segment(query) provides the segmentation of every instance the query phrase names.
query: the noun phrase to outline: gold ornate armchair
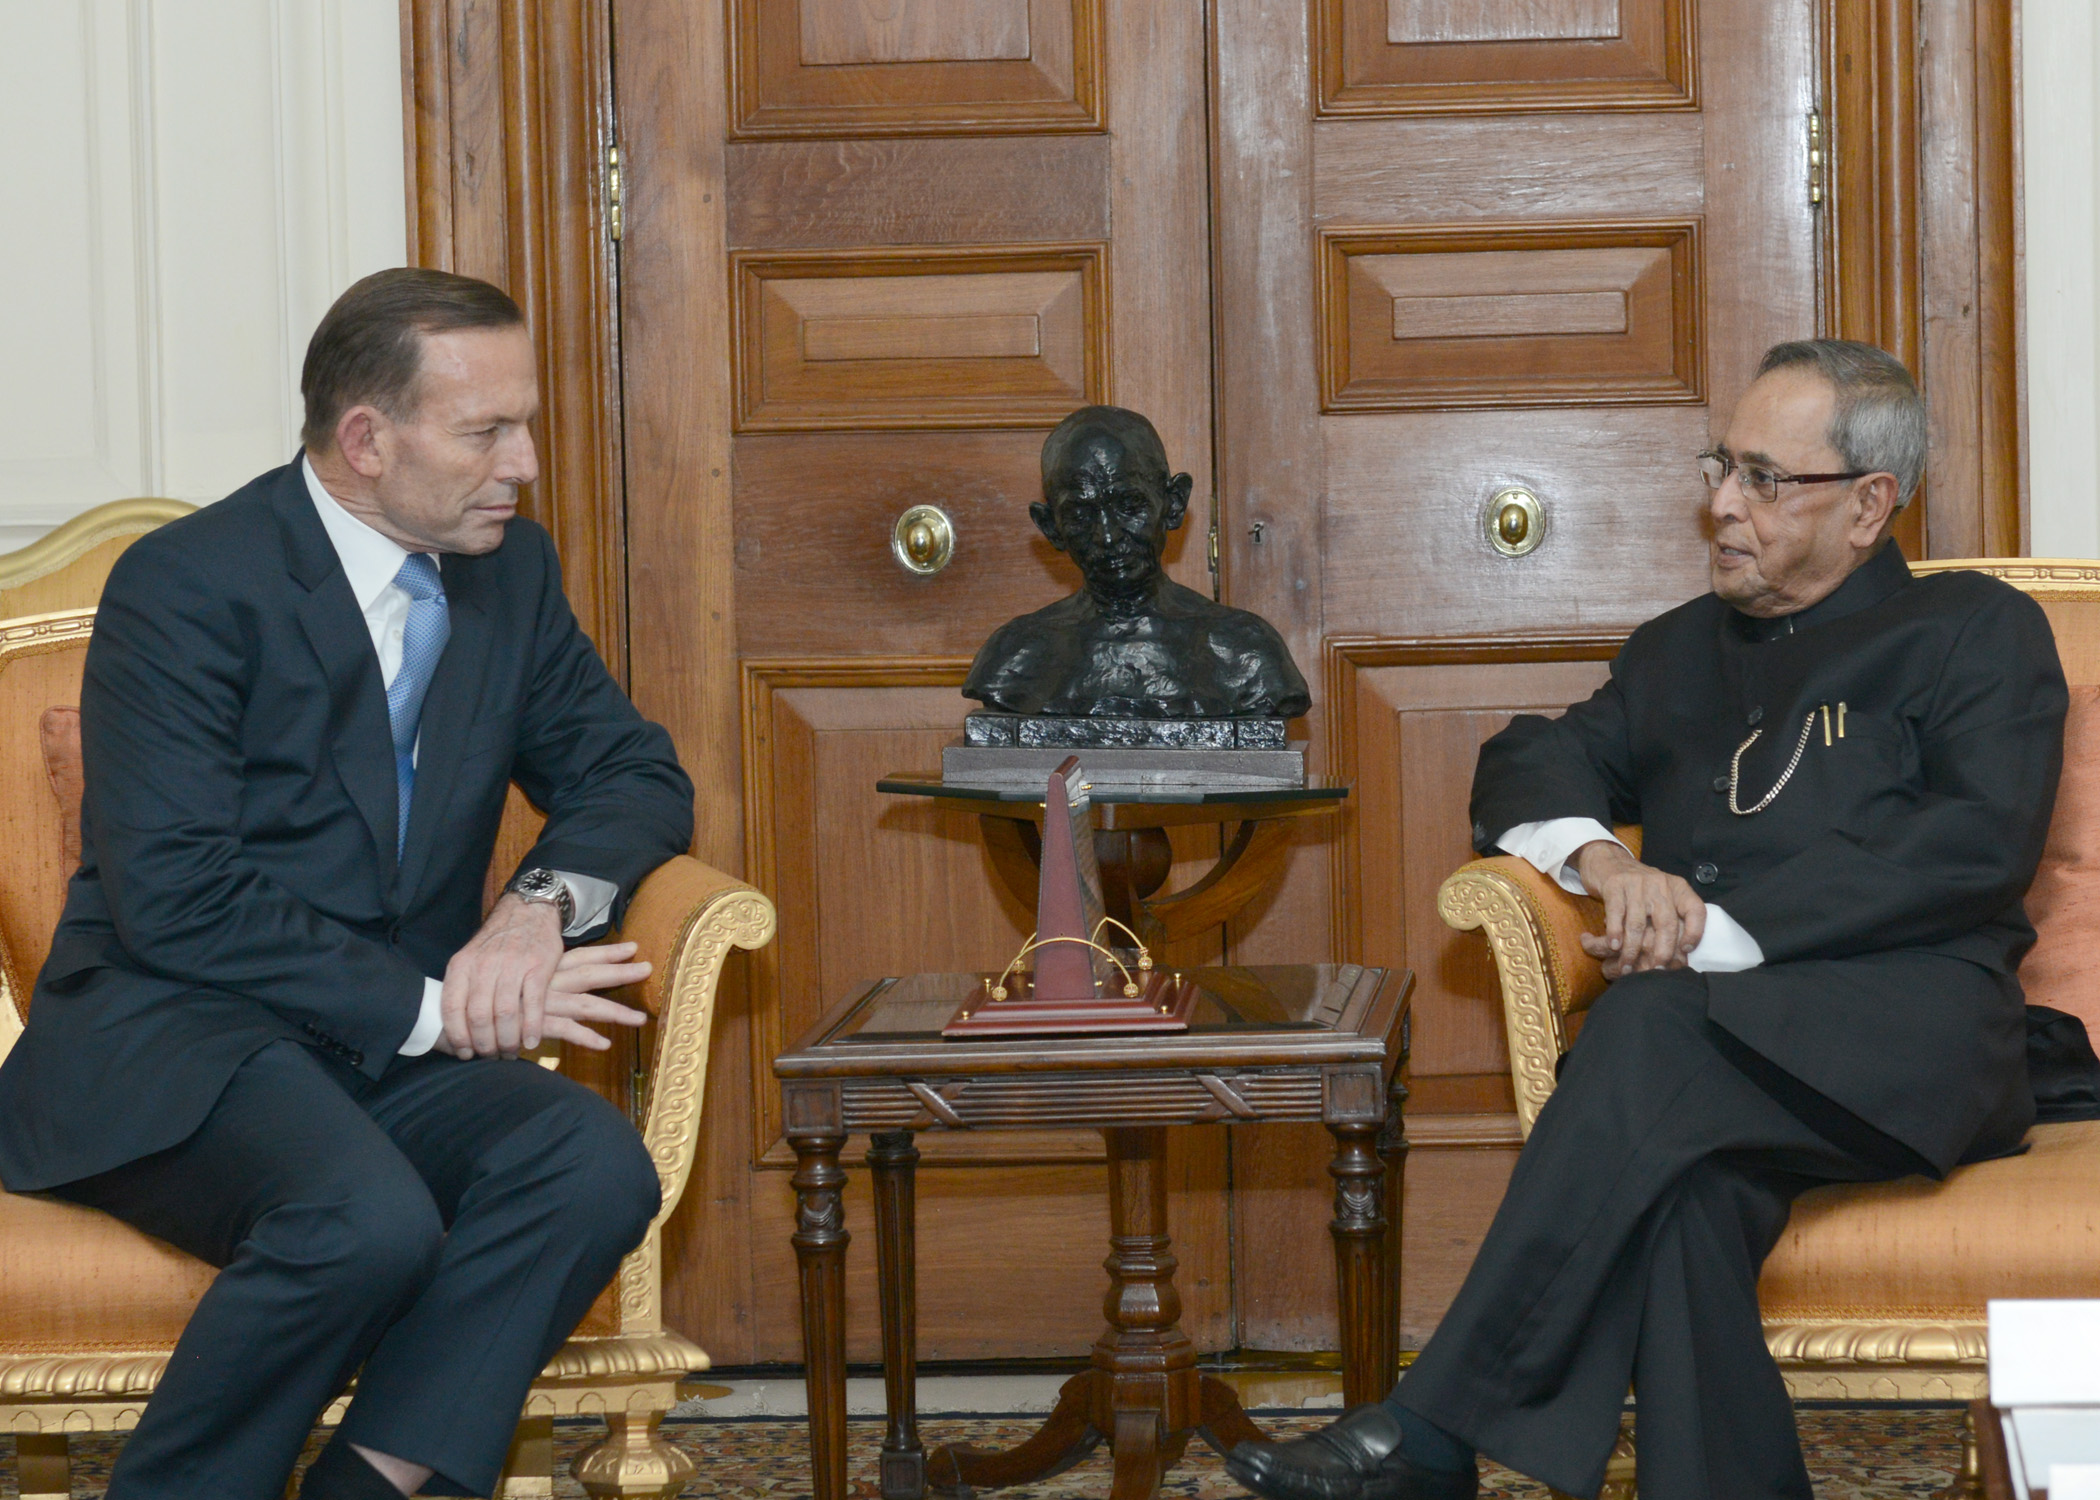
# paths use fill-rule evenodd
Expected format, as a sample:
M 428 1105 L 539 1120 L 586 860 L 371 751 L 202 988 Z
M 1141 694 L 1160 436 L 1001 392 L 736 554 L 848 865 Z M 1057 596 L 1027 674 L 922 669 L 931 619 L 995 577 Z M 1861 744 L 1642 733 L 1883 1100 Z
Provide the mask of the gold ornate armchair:
M 1971 1400 L 1986 1394 L 1986 1302 L 1993 1298 L 2100 1297 L 2100 1121 L 2037 1126 L 2028 1155 L 1956 1169 L 1942 1184 L 1916 1177 L 1878 1185 L 1821 1187 L 1802 1197 L 1758 1285 L 1767 1342 L 1797 1400 Z M 1450 927 L 1484 931 L 1497 963 L 1520 1127 L 1527 1133 L 1555 1084 L 1557 1062 L 1579 1029 L 1581 1014 L 1606 987 L 1597 962 L 1582 952 L 1577 935 L 1602 930 L 1601 903 L 1571 895 L 1518 858 L 1498 857 L 1470 862 L 1446 879 L 1439 893 L 1439 911 Z M 2070 683 L 2100 684 L 2100 563 L 2042 559 L 1948 560 L 1914 565 L 1918 573 L 1974 568 L 2004 579 L 2036 598 L 2050 617 Z M 1637 851 L 1639 830 L 1620 830 Z M 2036 1003 L 2055 1003 L 2047 993 L 2029 993 Z
M 535 1384 L 523 1412 L 501 1492 L 512 1497 L 552 1495 L 552 1421 L 555 1416 L 601 1415 L 609 1432 L 574 1462 L 573 1474 L 592 1495 L 675 1495 L 693 1468 L 656 1430 L 686 1374 L 709 1366 L 704 1350 L 661 1324 L 660 1229 L 678 1202 L 694 1158 L 718 982 L 731 947 L 758 948 L 774 935 L 775 913 L 766 896 L 688 856 L 655 870 L 636 892 L 622 931 L 655 966 L 639 997 L 656 1022 L 644 1035 L 646 1078 L 636 1117 L 661 1179 L 663 1206 L 647 1236 Z M 15 1434 L 24 1500 L 57 1500 L 70 1494 L 69 1434 L 126 1430 L 135 1425 L 190 1312 L 214 1275 L 212 1268 L 105 1215 L 57 1199 L 0 1194 L 0 1430 Z M 69 875 L 61 797 L 48 772 L 40 725 L 46 708 L 75 705 L 94 611 L 76 608 L 0 622 L 0 824 L 12 853 L 0 896 L 0 1057 L 21 1033 L 32 981 L 45 956 Z M 30 582 L 93 600 L 114 558 L 103 535 L 71 554 L 42 542 L 48 567 Z M 515 858 L 530 842 L 533 813 L 514 792 L 496 859 Z M 0 559 L 0 589 L 12 583 L 17 555 Z M 73 525 L 91 535 L 96 512 Z

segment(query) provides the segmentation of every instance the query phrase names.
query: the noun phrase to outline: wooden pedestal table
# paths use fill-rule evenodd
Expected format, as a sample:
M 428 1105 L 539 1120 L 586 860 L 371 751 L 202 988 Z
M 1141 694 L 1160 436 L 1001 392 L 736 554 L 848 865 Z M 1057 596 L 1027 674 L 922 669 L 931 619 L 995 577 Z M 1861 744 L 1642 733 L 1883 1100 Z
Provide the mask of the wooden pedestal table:
M 1410 974 L 1352 965 L 1193 969 L 1201 995 L 1186 1034 L 942 1041 L 938 1029 L 967 997 L 981 992 L 983 975 L 944 974 L 881 980 L 855 990 L 774 1065 L 782 1086 L 786 1134 L 798 1158 L 798 1258 L 816 1500 L 846 1500 L 843 1150 L 849 1134 L 870 1133 L 888 1429 L 880 1460 L 880 1490 L 886 1500 L 1026 1483 L 1069 1467 L 1106 1440 L 1115 1454 L 1114 1500 L 1149 1500 L 1194 1433 L 1223 1453 L 1242 1441 L 1265 1441 L 1225 1383 L 1199 1374 L 1194 1346 L 1181 1328 L 1166 1214 L 1166 1129 L 1183 1124 L 1323 1121 L 1335 1138 L 1333 1223 L 1347 1402 L 1378 1399 L 1396 1378 L 1399 1355 L 1400 1181 L 1407 1147 L 1401 1118 Z M 1003 1454 L 948 1447 L 927 1455 L 917 1434 L 915 1404 L 914 1134 L 919 1130 L 1100 1128 L 1107 1144 L 1111 1224 L 1107 1323 L 1086 1370 L 1066 1383 L 1051 1418 L 1030 1440 Z M 986 1262 L 988 1277 L 1027 1269 Z
M 1314 781 L 1302 788 L 1187 794 L 1096 786 L 1090 795 L 1096 828 L 1094 840 L 1107 914 L 1131 928 L 1148 945 L 1193 937 L 1225 922 L 1282 878 L 1299 820 L 1333 814 L 1348 796 L 1349 787 Z M 1042 792 L 1027 794 L 946 785 L 936 776 L 896 773 L 876 783 L 880 792 L 933 798 L 953 809 L 977 814 L 988 851 L 1004 885 L 1031 911 L 1035 908 L 1041 852 Z M 1159 895 L 1175 858 L 1167 829 L 1192 825 L 1218 825 L 1222 848 L 1217 864 L 1185 890 Z

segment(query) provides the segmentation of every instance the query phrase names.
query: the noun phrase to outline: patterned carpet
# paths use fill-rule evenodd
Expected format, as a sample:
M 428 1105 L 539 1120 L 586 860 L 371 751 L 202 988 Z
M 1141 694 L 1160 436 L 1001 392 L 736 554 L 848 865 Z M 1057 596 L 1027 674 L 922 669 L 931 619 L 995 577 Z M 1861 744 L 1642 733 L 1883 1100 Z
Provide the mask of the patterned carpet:
M 1906 1500 L 1929 1495 L 1947 1483 L 1958 1460 L 1961 1414 L 1948 1408 L 1803 1408 L 1798 1422 L 1820 1500 Z M 797 1420 L 717 1421 L 667 1421 L 664 1433 L 694 1458 L 699 1472 L 684 1494 L 732 1500 L 785 1500 L 810 1493 L 806 1428 Z M 1034 1431 L 1034 1420 L 932 1417 L 921 1423 L 928 1446 L 955 1440 L 993 1449 L 1017 1443 Z M 1162 1493 L 1180 1500 L 1222 1500 L 1244 1494 L 1226 1475 L 1218 1458 L 1198 1442 L 1168 1478 Z M 1007 1500 L 1075 1500 L 1108 1494 L 1111 1462 L 1104 1450 L 1049 1482 L 997 1492 Z M 851 1500 L 877 1500 L 875 1462 L 883 1425 L 876 1419 L 855 1419 L 851 1425 L 849 1479 Z M 118 1439 L 85 1437 L 75 1439 L 74 1497 L 100 1497 Z M 576 1500 L 584 1494 L 567 1473 L 567 1462 L 603 1432 L 593 1423 L 557 1427 L 556 1496 Z M 1544 1500 L 1544 1488 L 1502 1470 L 1490 1470 L 1485 1487 L 1492 1496 Z M 1309 1430 L 1330 1419 L 1327 1415 L 1261 1418 L 1263 1427 L 1280 1434 Z M 0 1438 L 0 1496 L 17 1500 L 12 1438 Z

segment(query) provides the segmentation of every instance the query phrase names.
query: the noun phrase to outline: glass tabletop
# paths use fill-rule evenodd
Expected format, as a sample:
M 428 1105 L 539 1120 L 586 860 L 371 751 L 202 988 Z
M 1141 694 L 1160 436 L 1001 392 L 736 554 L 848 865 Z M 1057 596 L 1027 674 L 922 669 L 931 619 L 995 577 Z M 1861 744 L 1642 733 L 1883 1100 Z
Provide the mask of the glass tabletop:
M 1366 974 L 1362 966 L 1353 964 L 1210 967 L 1179 971 L 1195 983 L 1200 993 L 1186 1035 L 1330 1030 L 1337 1024 Z M 964 1002 L 983 993 L 988 974 L 929 973 L 882 980 L 821 1042 L 821 1046 L 940 1039 L 940 1032 Z M 948 1046 L 971 1047 L 981 1044 L 968 1039 L 948 1042 Z
M 1212 790 L 1094 784 L 1088 792 L 1091 801 L 1098 804 L 1172 805 L 1219 805 L 1334 801 L 1348 796 L 1350 785 L 1309 775 L 1303 787 L 1243 787 Z M 898 773 L 888 775 L 877 781 L 877 791 L 887 794 L 950 798 L 991 803 L 1042 804 L 1044 791 L 946 784 L 937 773 Z

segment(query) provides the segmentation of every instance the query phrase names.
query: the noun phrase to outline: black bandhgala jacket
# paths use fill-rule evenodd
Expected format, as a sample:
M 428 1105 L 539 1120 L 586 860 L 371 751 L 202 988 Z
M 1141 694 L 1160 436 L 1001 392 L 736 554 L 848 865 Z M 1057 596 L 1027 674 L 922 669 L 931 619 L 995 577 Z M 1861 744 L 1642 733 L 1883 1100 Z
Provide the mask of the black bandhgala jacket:
M 512 779 L 549 818 L 526 863 L 602 878 L 618 886 L 615 922 L 641 878 L 690 842 L 693 792 L 666 732 L 634 709 L 572 617 L 548 534 L 521 517 L 491 554 L 441 560 L 452 631 L 424 701 L 406 851 L 397 861 L 397 792 L 387 703 L 368 628 L 295 462 L 137 541 L 116 563 L 103 594 L 82 680 L 83 856 L 36 988 L 26 1030 L 0 1070 L 0 1182 L 18 1192 L 95 1174 L 186 1139 L 247 1056 L 278 1038 L 321 1048 L 377 1079 L 418 1018 L 424 987 L 479 927 L 484 879 Z
M 1638 628 L 1613 662 L 1608 683 L 1558 719 L 1521 715 L 1482 748 L 1472 795 L 1473 840 L 1484 853 L 1513 825 L 1572 815 L 1643 826 L 1643 861 L 1687 880 L 1752 934 L 1766 958 L 1760 969 L 1707 976 L 1709 1018 L 1786 1074 L 1917 1153 L 1934 1170 L 2016 1143 L 2032 1117 L 2017 963 L 2035 939 L 2021 903 L 2045 844 L 2061 760 L 2067 692 L 2050 625 L 2039 605 L 2003 582 L 1969 571 L 1915 578 L 1889 543 L 1820 603 L 1789 618 L 1753 620 L 1709 593 Z M 1738 808 L 1752 809 L 1785 773 L 1799 759 L 1775 800 L 1745 817 L 1729 809 L 1732 761 Z M 1929 984 L 1892 954 L 1937 956 Z

